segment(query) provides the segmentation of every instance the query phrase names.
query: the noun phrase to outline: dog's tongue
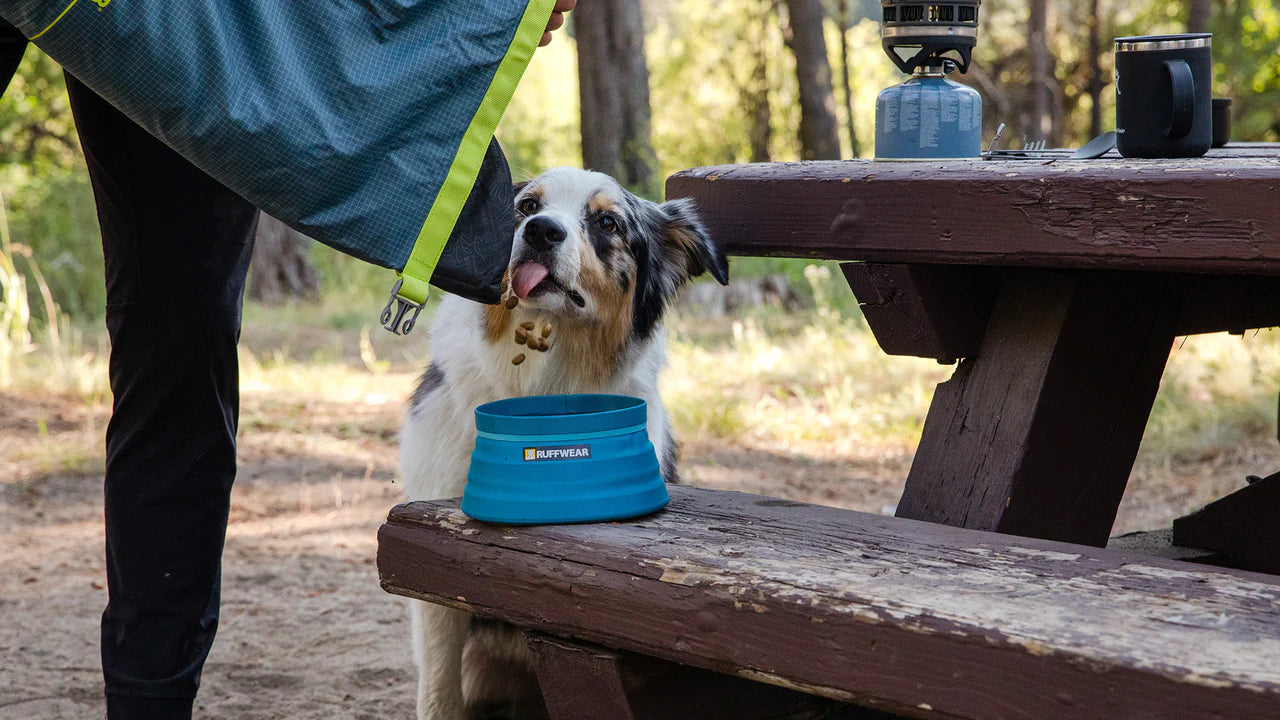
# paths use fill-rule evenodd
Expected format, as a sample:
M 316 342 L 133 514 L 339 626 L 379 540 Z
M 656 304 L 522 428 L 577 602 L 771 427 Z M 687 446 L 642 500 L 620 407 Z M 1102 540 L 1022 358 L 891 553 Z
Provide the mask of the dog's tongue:
M 512 287 L 517 296 L 521 299 L 525 299 L 549 274 L 549 270 L 540 263 L 530 261 L 518 265 L 513 272 L 512 279 Z

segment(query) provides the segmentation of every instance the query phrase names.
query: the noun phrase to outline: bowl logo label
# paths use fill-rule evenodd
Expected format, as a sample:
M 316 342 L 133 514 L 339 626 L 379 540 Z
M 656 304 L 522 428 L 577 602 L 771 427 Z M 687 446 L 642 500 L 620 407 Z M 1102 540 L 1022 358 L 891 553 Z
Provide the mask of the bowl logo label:
M 580 445 L 558 446 L 528 447 L 523 448 L 523 460 L 526 462 L 583 459 L 591 459 L 591 447 L 587 444 Z

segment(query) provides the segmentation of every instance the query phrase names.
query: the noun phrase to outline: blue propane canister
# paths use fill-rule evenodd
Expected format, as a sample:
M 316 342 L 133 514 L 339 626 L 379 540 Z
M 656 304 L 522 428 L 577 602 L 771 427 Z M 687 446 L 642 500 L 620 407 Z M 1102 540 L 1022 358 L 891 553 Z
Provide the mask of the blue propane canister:
M 968 86 L 946 79 L 942 73 L 922 68 L 906 83 L 881 91 L 877 99 L 875 160 L 922 160 L 980 158 L 982 126 L 982 104 L 980 94 Z

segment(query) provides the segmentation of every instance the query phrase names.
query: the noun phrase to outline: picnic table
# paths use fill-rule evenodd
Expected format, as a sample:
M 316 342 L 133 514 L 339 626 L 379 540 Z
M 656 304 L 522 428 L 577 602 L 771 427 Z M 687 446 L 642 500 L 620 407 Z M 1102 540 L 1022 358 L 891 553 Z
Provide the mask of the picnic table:
M 760 164 L 699 168 L 675 174 L 667 183 L 668 196 L 694 198 L 710 231 L 729 254 L 840 261 L 880 347 L 887 353 L 959 362 L 953 377 L 937 387 L 897 515 L 962 527 L 1105 546 L 1174 340 L 1181 335 L 1280 326 L 1280 145 L 1246 145 L 1211 151 L 1206 158 L 1187 160 L 1126 160 L 1114 154 L 1090 161 L 830 162 Z
M 546 707 L 554 720 L 669 718 L 1020 718 L 1273 718 L 1280 703 L 1280 576 L 1175 561 L 1106 544 L 1169 352 L 1178 335 L 1280 326 L 1280 146 L 1252 145 L 1220 150 L 1198 160 L 1164 161 L 815 162 L 697 168 L 670 177 L 667 196 L 694 198 L 710 231 L 729 254 L 838 260 L 883 351 L 958 364 L 936 392 L 896 515 L 888 518 L 746 494 L 674 487 L 668 510 L 628 524 L 496 527 L 467 518 L 453 499 L 396 506 L 379 532 L 378 572 L 386 591 L 451 606 L 525 629 Z M 1280 575 L 1279 473 L 1181 519 L 1183 535 Z

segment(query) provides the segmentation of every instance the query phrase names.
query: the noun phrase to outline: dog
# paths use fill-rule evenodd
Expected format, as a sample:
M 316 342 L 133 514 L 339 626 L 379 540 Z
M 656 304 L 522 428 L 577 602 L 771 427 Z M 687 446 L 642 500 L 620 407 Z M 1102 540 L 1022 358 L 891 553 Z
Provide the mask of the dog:
M 449 295 L 442 300 L 430 331 L 432 359 L 412 395 L 400 439 L 401 476 L 407 500 L 455 497 L 462 493 L 476 436 L 473 410 L 479 405 L 508 397 L 572 393 L 613 393 L 640 397 L 647 402 L 647 428 L 666 482 L 677 481 L 677 448 L 658 389 L 658 374 L 665 364 L 666 344 L 663 320 L 667 307 L 691 278 L 707 272 L 723 285 L 728 283 L 728 260 L 706 232 L 691 201 L 679 200 L 658 204 L 636 197 L 606 174 L 559 167 L 538 176 L 517 193 L 514 210 L 515 233 L 511 261 L 503 281 L 504 303 L 488 307 Z M 477 621 L 463 611 L 412 600 L 411 609 L 414 656 L 419 669 L 418 716 L 421 720 L 546 717 L 529 654 L 519 633 L 501 623 Z M 527 322 L 539 330 L 551 325 L 549 339 L 529 348 Z M 525 347 L 515 345 L 517 334 L 526 336 Z

